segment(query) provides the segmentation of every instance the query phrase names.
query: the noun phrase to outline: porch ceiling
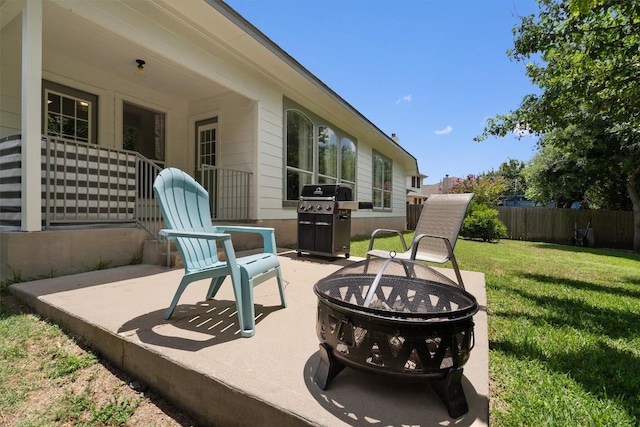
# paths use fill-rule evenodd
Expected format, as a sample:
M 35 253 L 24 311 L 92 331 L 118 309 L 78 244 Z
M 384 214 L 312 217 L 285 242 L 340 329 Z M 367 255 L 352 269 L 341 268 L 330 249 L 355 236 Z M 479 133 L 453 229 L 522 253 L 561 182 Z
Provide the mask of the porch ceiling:
M 117 34 L 84 18 L 73 10 L 73 2 L 64 8 L 53 2 L 45 1 L 43 5 L 43 50 L 61 58 L 65 58 L 78 63 L 83 63 L 119 78 L 134 80 L 136 84 L 155 90 L 161 88 L 164 93 L 189 102 L 230 92 L 228 88 L 195 72 L 166 56 L 161 55 L 146 46 L 141 42 L 150 42 L 141 37 L 140 43 Z M 136 72 L 136 59 L 142 59 L 146 62 L 143 79 Z M 128 26 L 123 21 L 122 26 Z
M 374 148 L 388 155 L 400 155 L 408 170 L 417 170 L 416 160 L 338 95 L 282 50 L 221 0 L 106 0 L 102 1 L 60 0 L 43 0 L 43 53 L 48 60 L 68 59 L 68 66 L 88 66 L 106 73 L 187 102 L 192 102 L 236 92 L 250 99 L 260 99 L 260 87 L 247 83 L 258 78 L 280 88 L 282 94 L 300 103 L 344 129 L 349 129 L 371 142 Z M 0 28 L 4 28 L 9 21 L 17 31 L 11 35 L 19 41 L 19 12 L 22 2 L 0 0 Z M 135 61 L 139 58 L 145 60 L 145 79 L 137 75 Z M 250 75 L 249 78 L 238 79 L 239 75 Z

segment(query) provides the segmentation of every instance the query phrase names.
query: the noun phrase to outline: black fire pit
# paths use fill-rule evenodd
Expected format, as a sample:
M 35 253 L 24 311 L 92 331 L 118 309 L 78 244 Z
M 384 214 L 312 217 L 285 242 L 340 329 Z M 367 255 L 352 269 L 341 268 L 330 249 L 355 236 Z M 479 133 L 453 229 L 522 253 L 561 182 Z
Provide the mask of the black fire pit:
M 317 327 L 321 358 L 313 379 L 322 390 L 326 389 L 330 381 L 346 366 L 371 372 L 403 377 L 408 379 L 429 380 L 447 407 L 450 417 L 457 418 L 469 411 L 461 382 L 463 369 L 473 347 L 473 315 L 479 310 L 476 298 L 453 281 L 431 268 L 421 264 L 404 260 L 375 258 L 352 264 L 317 282 L 313 288 L 318 298 Z

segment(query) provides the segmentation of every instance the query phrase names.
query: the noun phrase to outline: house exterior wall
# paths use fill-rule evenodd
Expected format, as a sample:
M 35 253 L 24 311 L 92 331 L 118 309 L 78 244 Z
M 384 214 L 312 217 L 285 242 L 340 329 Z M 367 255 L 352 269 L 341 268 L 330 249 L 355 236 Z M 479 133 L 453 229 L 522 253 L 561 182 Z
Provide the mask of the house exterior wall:
M 382 210 L 378 209 L 358 211 L 354 212 L 354 217 L 361 217 L 365 218 L 380 217 L 390 221 L 400 220 L 404 225 L 406 212 L 405 189 L 406 176 L 408 172 L 399 162 L 393 160 L 393 153 L 382 153 L 391 158 L 393 162 L 392 189 L 392 205 L 390 210 Z M 358 188 L 356 198 L 360 201 L 373 201 L 373 147 L 367 144 L 367 137 L 358 138 L 357 177 L 357 181 Z
M 98 96 L 98 141 L 100 145 L 116 148 L 122 148 L 122 102 L 126 101 L 166 113 L 167 117 L 166 140 L 171 142 L 167 147 L 165 154 L 167 162 L 178 164 L 185 164 L 183 148 L 187 141 L 186 119 L 188 112 L 187 103 L 183 100 L 166 95 L 161 89 L 154 91 L 113 75 L 87 64 L 63 57 L 49 51 L 43 51 L 43 79 L 84 91 Z M 0 96 L 2 100 L 0 104 L 1 123 L 0 128 L 0 138 L 20 133 L 21 108 L 20 103 L 20 38 L 15 45 L 17 31 L 19 37 L 19 20 L 14 19 L 2 32 L 1 79 Z
M 11 280 L 32 280 L 38 278 L 72 274 L 98 269 L 140 263 L 142 256 L 143 245 L 149 236 L 144 230 L 135 228 L 108 228 L 106 229 L 85 229 L 58 231 L 25 232 L 0 232 L 0 282 Z
M 122 148 L 122 106 L 124 101 L 167 114 L 166 115 L 166 137 L 165 160 L 169 162 L 180 163 L 184 155 L 182 147 L 187 143 L 186 119 L 188 114 L 188 107 L 185 101 L 168 95 L 160 90 L 154 91 L 85 64 L 47 52 L 43 59 L 43 78 L 50 81 L 98 95 L 98 144 L 115 148 Z
M 164 21 L 158 22 L 140 12 L 145 8 L 153 11 L 154 2 L 138 2 L 131 8 L 123 7 L 123 3 L 80 1 L 73 9 L 74 19 L 86 19 L 82 25 L 102 31 L 113 31 L 114 42 L 128 41 L 131 59 L 142 49 L 161 60 L 165 71 L 175 72 L 176 78 L 185 77 L 175 89 L 168 86 L 149 87 L 148 81 L 136 80 L 133 59 L 125 67 L 126 74 L 108 71 L 99 65 L 78 55 L 71 49 L 64 53 L 45 48 L 43 52 L 43 79 L 98 95 L 98 143 L 107 147 L 122 148 L 122 105 L 124 101 L 166 113 L 166 140 L 165 163 L 195 173 L 195 122 L 210 117 L 218 117 L 219 143 L 218 166 L 253 172 L 252 218 L 264 223 L 277 224 L 286 230 L 295 229 L 296 207 L 284 201 L 284 96 L 352 135 L 357 145 L 356 201 L 372 201 L 372 161 L 374 149 L 393 161 L 393 189 L 392 208 L 388 210 L 362 210 L 353 212 L 353 234 L 366 233 L 366 227 L 405 223 L 405 176 L 415 172 L 400 148 L 355 114 L 336 107 L 335 100 L 317 87 L 310 87 L 307 77 L 296 76 L 262 48 L 258 49 L 255 40 L 238 28 L 219 34 L 195 32 L 186 24 L 207 14 L 207 28 L 228 28 L 229 23 L 209 10 L 211 5 L 186 3 L 183 10 L 204 9 L 182 21 L 159 14 Z M 0 137 L 20 133 L 20 19 L 13 19 L 2 31 L 1 80 Z M 53 1 L 45 1 L 45 22 L 56 13 L 66 13 Z M 231 41 L 242 40 L 245 58 L 225 46 L 225 37 Z M 176 16 L 183 12 L 182 3 L 175 2 Z M 215 95 L 207 93 L 207 85 L 216 86 Z M 149 60 L 147 71 L 153 74 L 155 65 Z M 266 63 L 283 68 L 269 70 Z M 247 58 L 261 64 L 254 67 Z M 162 6 L 170 9 L 171 1 Z
M 20 20 L 14 19 L 1 30 L 0 37 L 0 138 L 22 133 L 21 132 L 21 117 L 20 113 L 21 105 L 21 29 Z

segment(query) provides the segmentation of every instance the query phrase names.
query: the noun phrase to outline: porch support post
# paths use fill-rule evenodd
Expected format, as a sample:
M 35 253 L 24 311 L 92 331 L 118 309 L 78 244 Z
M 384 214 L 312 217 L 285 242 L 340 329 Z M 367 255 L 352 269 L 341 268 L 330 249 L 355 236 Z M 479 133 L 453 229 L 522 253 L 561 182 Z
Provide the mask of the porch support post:
M 41 122 L 42 100 L 41 102 L 42 73 L 42 0 L 22 0 L 22 53 L 21 120 L 22 138 L 21 159 L 22 163 L 21 188 L 21 231 L 41 231 L 42 218 L 41 173 L 41 144 L 42 139 Z

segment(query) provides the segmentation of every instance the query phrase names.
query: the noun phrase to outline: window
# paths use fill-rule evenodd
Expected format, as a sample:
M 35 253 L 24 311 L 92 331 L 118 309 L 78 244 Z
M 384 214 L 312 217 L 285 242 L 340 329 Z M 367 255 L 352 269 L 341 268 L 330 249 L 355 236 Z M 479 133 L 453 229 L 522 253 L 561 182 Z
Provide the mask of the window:
M 374 151 L 373 156 L 373 207 L 381 209 L 391 209 L 392 183 L 392 164 L 391 160 Z
M 412 188 L 420 188 L 421 186 L 421 180 L 419 176 L 412 176 Z
M 338 140 L 334 131 L 330 128 L 326 126 L 319 126 L 318 147 L 318 161 L 319 165 L 318 172 L 318 184 L 332 184 L 337 182 L 338 174 L 337 166 L 338 162 Z
M 298 111 L 293 110 L 289 110 L 286 115 L 287 119 L 287 167 L 286 200 L 297 200 L 300 194 L 303 185 L 310 184 L 313 176 L 313 124 L 305 115 Z
M 46 135 L 86 143 L 97 143 L 97 96 L 48 81 L 43 81 L 44 115 L 43 126 L 46 130 Z
M 340 130 L 331 126 L 324 120 L 297 107 L 286 109 L 286 200 L 297 200 L 304 185 L 313 183 L 322 184 L 345 183 L 351 185 L 355 196 L 356 172 L 356 142 Z
M 356 179 L 356 144 L 350 139 L 345 137 L 341 139 L 341 154 L 340 158 L 341 162 L 341 181 L 351 185 L 355 191 Z

